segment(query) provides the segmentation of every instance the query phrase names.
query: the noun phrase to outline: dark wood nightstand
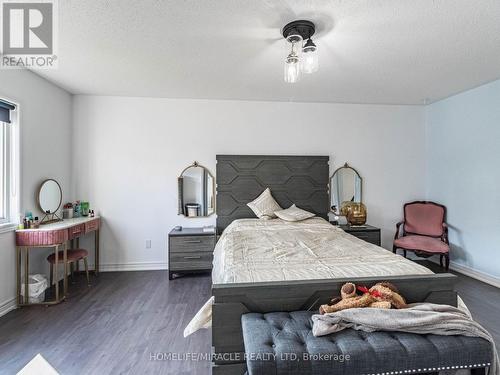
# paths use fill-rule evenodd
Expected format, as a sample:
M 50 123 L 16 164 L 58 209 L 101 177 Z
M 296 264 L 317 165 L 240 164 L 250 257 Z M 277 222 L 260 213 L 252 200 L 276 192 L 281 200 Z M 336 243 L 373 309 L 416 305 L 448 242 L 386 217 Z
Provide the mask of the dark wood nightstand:
M 361 239 L 378 246 L 381 246 L 381 232 L 380 228 L 368 225 L 360 226 L 351 226 L 347 224 L 342 225 L 338 226 L 346 232 Z
M 204 232 L 202 228 L 183 228 L 180 230 L 172 230 L 169 234 L 169 263 L 168 267 L 169 275 L 169 279 L 172 280 L 174 274 L 179 274 L 209 271 L 212 269 L 213 252 L 216 241 L 216 234 L 213 232 Z

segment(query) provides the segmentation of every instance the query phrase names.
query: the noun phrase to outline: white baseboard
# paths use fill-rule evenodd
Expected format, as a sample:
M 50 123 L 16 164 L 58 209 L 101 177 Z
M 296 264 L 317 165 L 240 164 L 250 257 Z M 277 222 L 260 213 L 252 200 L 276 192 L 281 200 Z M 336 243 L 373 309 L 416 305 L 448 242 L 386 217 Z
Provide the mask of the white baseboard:
M 135 263 L 108 264 L 100 264 L 100 271 L 103 272 L 128 271 L 139 271 L 162 270 L 168 270 L 168 264 L 163 262 L 137 262 Z M 89 265 L 89 268 L 93 269 L 93 265 Z
M 17 303 L 16 298 L 12 298 L 12 299 L 6 301 L 0 304 L 0 317 L 17 308 Z
M 494 276 L 474 269 L 468 266 L 463 265 L 452 261 L 450 264 L 450 268 L 453 270 L 463 274 L 496 287 L 500 289 L 500 278 Z

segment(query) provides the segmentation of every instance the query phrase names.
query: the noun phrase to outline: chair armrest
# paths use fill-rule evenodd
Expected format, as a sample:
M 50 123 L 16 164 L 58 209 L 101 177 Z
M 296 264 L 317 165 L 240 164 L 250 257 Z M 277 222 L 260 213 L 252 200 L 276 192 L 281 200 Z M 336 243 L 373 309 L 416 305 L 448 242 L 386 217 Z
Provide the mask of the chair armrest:
M 396 232 L 394 237 L 394 241 L 395 240 L 399 238 L 400 228 L 403 223 L 404 225 L 404 221 L 401 221 L 396 224 Z

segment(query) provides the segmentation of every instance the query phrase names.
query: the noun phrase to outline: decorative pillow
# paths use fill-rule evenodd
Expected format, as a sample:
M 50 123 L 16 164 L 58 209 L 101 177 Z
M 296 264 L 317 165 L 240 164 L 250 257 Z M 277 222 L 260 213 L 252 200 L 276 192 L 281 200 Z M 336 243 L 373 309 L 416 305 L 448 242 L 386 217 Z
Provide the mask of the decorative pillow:
M 258 218 L 269 219 L 276 218 L 275 211 L 280 211 L 282 209 L 273 197 L 269 188 L 266 188 L 263 193 L 253 201 L 248 203 L 247 206 L 251 208 Z
M 280 211 L 276 211 L 275 214 L 277 217 L 283 220 L 293 222 L 301 221 L 315 216 L 315 214 L 301 209 L 294 204 L 287 209 L 285 209 Z

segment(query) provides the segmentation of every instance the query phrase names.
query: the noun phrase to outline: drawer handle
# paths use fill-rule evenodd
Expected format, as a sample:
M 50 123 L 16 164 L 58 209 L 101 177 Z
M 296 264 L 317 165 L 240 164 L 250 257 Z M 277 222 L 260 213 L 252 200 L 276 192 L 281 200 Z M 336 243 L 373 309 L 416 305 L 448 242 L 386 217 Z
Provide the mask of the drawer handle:
M 201 240 L 188 240 L 186 241 L 184 242 L 186 243 L 201 243 Z
M 76 234 L 81 233 L 81 229 L 77 229 L 79 230 L 73 230 L 72 234 Z
M 201 256 L 184 256 L 184 259 L 201 259 Z

